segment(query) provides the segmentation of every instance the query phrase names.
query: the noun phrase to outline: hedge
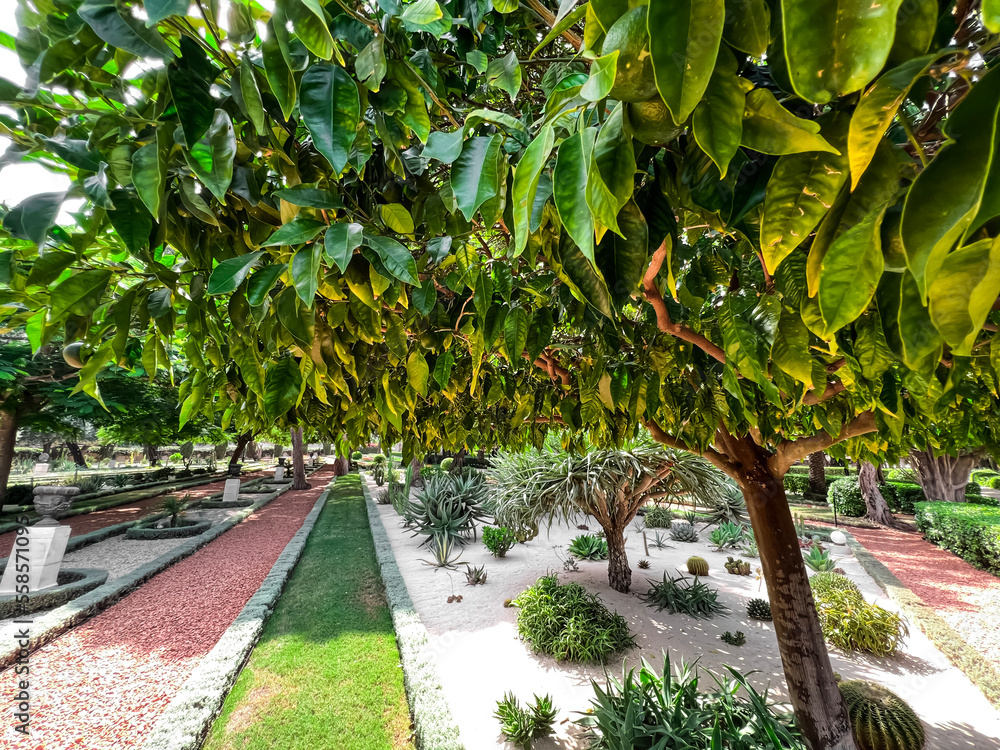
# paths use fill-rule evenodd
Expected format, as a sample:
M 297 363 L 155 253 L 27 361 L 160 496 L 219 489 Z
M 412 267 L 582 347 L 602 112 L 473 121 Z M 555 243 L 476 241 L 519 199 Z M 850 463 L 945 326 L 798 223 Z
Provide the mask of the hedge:
M 828 499 L 838 513 L 845 516 L 858 517 L 864 516 L 867 511 L 866 505 L 860 489 L 859 480 L 856 476 L 839 478 L 831 483 L 828 490 Z
M 980 504 L 944 502 L 926 502 L 917 504 L 916 520 L 918 527 L 927 539 L 952 552 L 976 567 L 1000 576 L 1000 509 Z
M 916 503 L 927 501 L 920 485 L 914 483 L 890 481 L 887 485 L 888 491 L 883 492 L 890 509 L 895 512 L 900 512 L 913 515 Z M 889 494 L 894 495 L 890 500 Z
M 995 479 L 1000 480 L 1000 473 L 990 469 L 978 469 L 971 472 L 970 479 L 982 485 L 993 487 L 991 480 Z

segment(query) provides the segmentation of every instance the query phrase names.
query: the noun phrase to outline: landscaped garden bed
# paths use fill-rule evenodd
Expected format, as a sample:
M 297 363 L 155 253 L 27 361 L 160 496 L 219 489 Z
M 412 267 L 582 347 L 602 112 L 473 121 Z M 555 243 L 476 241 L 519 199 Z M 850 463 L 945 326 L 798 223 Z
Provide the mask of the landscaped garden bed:
M 916 517 L 919 530 L 924 533 L 927 539 L 952 552 L 976 567 L 1000 576 L 1000 508 L 972 503 L 957 503 L 940 502 L 936 503 L 918 503 Z
M 127 530 L 125 535 L 127 539 L 137 539 L 147 540 L 181 538 L 195 536 L 205 531 L 212 525 L 211 521 L 200 521 L 189 519 L 178 519 L 175 526 L 170 526 L 168 520 L 161 518 L 156 518 L 143 521 Z
M 60 570 L 55 587 L 28 594 L 26 601 L 21 601 L 19 595 L 0 595 L 0 620 L 21 617 L 28 614 L 57 607 L 100 586 L 108 579 L 108 571 L 94 568 L 75 568 L 65 567 Z

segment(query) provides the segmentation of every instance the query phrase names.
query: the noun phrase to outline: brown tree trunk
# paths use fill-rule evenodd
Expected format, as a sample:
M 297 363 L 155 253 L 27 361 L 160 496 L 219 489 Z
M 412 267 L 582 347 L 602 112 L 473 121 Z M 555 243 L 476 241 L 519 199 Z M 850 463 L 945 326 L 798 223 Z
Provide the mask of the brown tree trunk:
M 608 544 L 608 577 L 610 586 L 615 590 L 627 594 L 630 590 L 632 576 L 627 557 L 623 532 L 622 528 L 616 527 L 604 527 L 605 537 Z
M 349 473 L 350 467 L 349 458 L 339 454 L 334 463 L 333 468 L 335 476 L 343 476 Z
M 228 464 L 229 471 L 233 472 L 240 463 L 247 446 L 251 442 L 252 436 L 252 432 L 248 431 L 238 436 L 232 455 Z
M 158 451 L 156 446 L 147 444 L 144 447 L 145 454 L 150 466 L 156 466 L 159 462 Z
M 301 426 L 292 426 L 290 432 L 291 432 L 292 452 L 293 474 L 292 490 L 304 490 L 312 488 L 306 479 L 303 449 L 303 435 Z
M 825 463 L 825 455 L 822 451 L 818 451 L 808 455 L 809 475 L 809 484 L 811 492 L 819 495 L 826 496 L 827 490 L 826 484 Z
M 965 502 L 965 490 L 971 472 L 975 464 L 975 455 L 967 455 L 955 457 L 946 455 L 936 456 L 931 448 L 920 450 L 912 449 L 909 454 L 911 462 L 917 470 L 919 482 L 928 501 L 947 502 Z
M 260 444 L 254 440 L 250 440 L 245 450 L 245 454 L 249 460 L 259 461 L 261 457 L 261 451 Z
M 870 461 L 860 461 L 859 480 L 860 488 L 866 504 L 866 514 L 865 518 L 879 525 L 892 528 L 898 525 L 896 520 L 891 513 L 879 487 L 877 468 Z
M 456 472 L 461 469 L 464 465 L 467 452 L 464 446 L 457 454 L 454 458 L 452 465 L 452 471 Z
M 748 438 L 732 441 L 739 450 L 737 480 L 744 494 L 760 556 L 789 694 L 800 729 L 812 750 L 856 750 L 847 714 L 828 655 L 791 514 L 780 477 L 773 476 L 767 468 L 765 452 Z
M 0 411 L 0 505 L 2 503 L 6 493 L 12 463 L 15 453 L 15 447 L 17 431 L 18 417 L 16 412 Z
M 70 453 L 74 461 L 74 464 L 78 467 L 86 468 L 87 464 L 83 453 L 78 444 L 73 442 L 67 442 L 66 446 Z

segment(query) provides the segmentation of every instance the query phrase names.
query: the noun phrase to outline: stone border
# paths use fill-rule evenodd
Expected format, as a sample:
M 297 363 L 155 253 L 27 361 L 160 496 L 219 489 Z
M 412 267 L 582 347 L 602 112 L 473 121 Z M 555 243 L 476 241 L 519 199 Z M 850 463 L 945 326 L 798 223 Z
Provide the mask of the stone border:
M 288 543 L 257 590 L 211 651 L 202 659 L 156 722 L 143 746 L 144 750 L 198 750 L 220 711 L 228 694 L 261 635 L 264 627 L 301 556 L 309 536 L 325 505 L 337 478 L 333 479 L 322 492 L 300 528 Z
M 111 582 L 106 583 L 76 599 L 43 615 L 30 625 L 30 642 L 25 654 L 35 650 L 54 640 L 65 632 L 107 609 L 129 593 L 160 572 L 197 551 L 276 498 L 286 490 L 267 496 L 253 505 L 214 525 L 201 534 L 186 541 L 152 561 Z M 0 652 L 0 671 L 15 663 L 22 655 L 22 650 L 15 641 L 13 646 L 5 645 Z
M 35 612 L 59 606 L 98 587 L 108 580 L 108 571 L 94 568 L 67 568 L 60 571 L 60 576 L 64 574 L 74 574 L 80 577 L 70 582 L 28 595 L 28 601 L 25 606 L 19 605 L 16 594 L 0 596 L 0 619 L 16 618 Z
M 399 648 L 406 692 L 412 715 L 418 747 L 422 750 L 463 750 L 460 733 L 441 685 L 433 655 L 429 653 L 427 631 L 416 611 L 398 566 L 384 525 L 364 478 L 360 479 L 377 559 L 384 584 Z
M 902 583 L 874 554 L 869 551 L 848 532 L 841 529 L 847 538 L 849 546 L 860 564 L 911 621 L 915 622 L 932 643 L 944 653 L 954 666 L 961 670 L 983 694 L 991 704 L 1000 709 L 1000 672 L 977 651 L 945 620 L 919 597 Z
M 212 521 L 196 521 L 182 526 L 159 528 L 149 525 L 158 522 L 163 519 L 143 519 L 143 521 L 133 526 L 126 531 L 125 538 L 132 540 L 158 540 L 183 538 L 196 536 L 204 532 L 212 525 Z
M 230 501 L 214 500 L 204 500 L 199 503 L 197 507 L 201 509 L 216 509 L 239 508 L 247 507 L 253 504 L 254 500 L 247 499 L 243 500 Z M 259 493 L 263 496 L 271 493 Z

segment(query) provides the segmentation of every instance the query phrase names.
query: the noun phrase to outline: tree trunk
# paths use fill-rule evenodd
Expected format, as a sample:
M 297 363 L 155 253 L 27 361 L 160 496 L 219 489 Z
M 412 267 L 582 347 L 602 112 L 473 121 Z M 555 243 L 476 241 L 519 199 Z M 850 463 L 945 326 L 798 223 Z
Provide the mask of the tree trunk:
M 812 750 L 856 750 L 847 714 L 828 655 L 782 480 L 768 472 L 765 453 L 748 439 L 739 440 L 739 473 L 736 478 L 745 496 L 767 587 L 783 668 L 799 727 Z
M 825 497 L 827 492 L 825 468 L 825 455 L 821 450 L 808 455 L 810 493 L 811 492 Z
M 18 415 L 14 412 L 0 411 L 0 504 L 2 504 L 6 494 L 7 486 L 13 459 L 14 458 L 18 419 Z
M 456 472 L 461 469 L 464 465 L 467 452 L 464 446 L 453 459 L 452 467 L 452 471 Z
M 945 455 L 935 456 L 933 450 L 929 448 L 922 450 L 912 449 L 909 454 L 911 462 L 917 470 L 919 481 L 927 500 L 942 502 L 965 502 L 965 487 L 975 463 L 975 455 L 965 455 L 956 457 Z
M 304 490 L 312 488 L 306 479 L 303 449 L 303 438 L 301 426 L 293 426 L 290 430 L 291 434 L 293 474 L 292 490 Z
M 350 470 L 349 458 L 339 454 L 334 463 L 333 468 L 335 476 L 343 476 L 348 474 Z
M 247 445 L 244 452 L 249 460 L 260 461 L 262 452 L 259 443 L 254 440 L 250 440 Z
M 879 488 L 877 469 L 870 461 L 860 461 L 859 480 L 860 488 L 866 504 L 866 519 L 881 526 L 893 528 L 898 525 L 896 520 L 891 513 L 885 500 Z
M 420 477 L 420 473 L 423 463 L 421 459 L 415 455 L 410 462 L 411 473 L 411 477 L 415 480 Z
M 77 443 L 71 442 L 67 442 L 66 445 L 77 467 L 87 468 L 87 464 L 83 453 Z
M 610 586 L 615 590 L 627 594 L 630 590 L 632 575 L 628 562 L 623 530 L 616 527 L 604 527 L 605 537 L 608 544 L 608 577 Z
M 228 465 L 229 472 L 233 472 L 240 463 L 247 446 L 251 441 L 252 437 L 252 433 L 248 431 L 239 435 Z
M 144 446 L 144 451 L 151 467 L 156 466 L 159 462 L 158 451 L 156 446 L 148 444 Z

